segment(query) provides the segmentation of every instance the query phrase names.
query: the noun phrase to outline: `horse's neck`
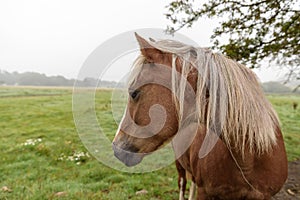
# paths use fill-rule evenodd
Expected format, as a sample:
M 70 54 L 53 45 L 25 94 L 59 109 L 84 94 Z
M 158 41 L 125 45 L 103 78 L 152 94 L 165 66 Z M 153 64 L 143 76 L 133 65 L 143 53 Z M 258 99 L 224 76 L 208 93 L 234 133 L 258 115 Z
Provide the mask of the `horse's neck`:
M 240 150 L 229 146 L 227 148 L 233 160 L 238 168 L 244 173 L 246 173 L 252 170 L 254 165 L 255 153 L 252 153 L 246 148 L 243 153 Z
M 226 143 L 223 139 L 221 134 L 218 139 L 222 142 L 232 158 L 233 162 L 234 161 L 238 168 L 240 168 L 244 171 L 247 171 L 253 168 L 253 167 L 255 160 L 256 153 L 254 152 L 250 152 L 249 144 L 248 146 L 246 143 L 245 147 L 244 152 L 241 152 L 240 148 L 234 147 L 232 144 L 231 146 L 226 144 Z M 206 136 L 207 131 L 206 130 L 205 125 L 201 125 L 203 126 L 199 126 L 198 130 L 198 134 L 201 134 Z M 218 145 L 217 142 L 216 145 Z

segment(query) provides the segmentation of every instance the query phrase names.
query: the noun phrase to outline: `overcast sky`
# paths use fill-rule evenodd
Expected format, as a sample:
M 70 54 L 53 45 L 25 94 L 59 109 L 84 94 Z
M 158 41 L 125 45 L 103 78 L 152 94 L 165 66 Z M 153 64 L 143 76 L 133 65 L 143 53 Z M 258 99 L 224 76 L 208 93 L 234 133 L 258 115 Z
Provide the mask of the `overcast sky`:
M 33 71 L 50 75 L 62 75 L 68 78 L 76 78 L 81 66 L 90 53 L 103 42 L 112 37 L 126 31 L 143 28 L 160 28 L 165 29 L 168 22 L 165 17 L 167 1 L 155 0 L 136 0 L 120 1 L 112 0 L 108 1 L 90 0 L 25 0 L 4 0 L 0 2 L 0 69 L 11 72 L 16 71 L 22 72 L 29 71 Z M 213 29 L 217 24 L 215 20 L 204 19 L 197 22 L 193 28 L 181 30 L 180 33 L 190 38 L 195 41 L 201 46 L 211 46 L 209 38 Z M 266 81 L 278 79 L 280 75 L 278 71 L 267 69 L 255 70 L 262 81 Z

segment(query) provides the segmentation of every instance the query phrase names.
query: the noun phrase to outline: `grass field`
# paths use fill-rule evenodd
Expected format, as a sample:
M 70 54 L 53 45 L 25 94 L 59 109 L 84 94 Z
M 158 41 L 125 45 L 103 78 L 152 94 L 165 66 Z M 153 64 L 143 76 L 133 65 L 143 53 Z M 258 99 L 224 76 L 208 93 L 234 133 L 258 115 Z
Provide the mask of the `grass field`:
M 53 199 L 115 199 L 119 200 L 132 199 L 176 199 L 178 195 L 177 186 L 177 174 L 174 164 L 159 171 L 143 174 L 133 174 L 123 173 L 104 166 L 90 155 L 80 141 L 74 124 L 72 112 L 72 90 L 65 88 L 60 89 L 46 88 L 18 88 L 0 87 L 0 191 L 0 200 L 13 200 L 26 199 L 30 200 Z M 300 157 L 300 108 L 294 111 L 292 105 L 294 101 L 300 105 L 300 96 L 268 96 L 280 116 L 289 160 L 294 160 Z M 96 109 L 99 120 L 105 120 L 102 128 L 112 136 L 117 128 L 114 120 L 103 116 L 110 116 L 110 91 L 104 90 L 98 92 L 96 96 Z M 147 190 L 148 194 L 136 195 L 136 191 Z

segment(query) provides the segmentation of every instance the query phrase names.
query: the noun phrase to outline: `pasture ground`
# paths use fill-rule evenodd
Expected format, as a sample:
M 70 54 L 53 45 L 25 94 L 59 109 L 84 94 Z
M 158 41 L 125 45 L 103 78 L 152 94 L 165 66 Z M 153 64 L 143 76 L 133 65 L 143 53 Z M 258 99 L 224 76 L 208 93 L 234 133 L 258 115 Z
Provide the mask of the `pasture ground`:
M 137 200 L 141 199 L 164 200 L 177 199 L 178 195 L 176 170 L 173 164 L 159 171 L 142 174 L 130 174 L 117 171 L 105 166 L 89 155 L 79 138 L 74 124 L 72 112 L 72 88 L 41 88 L 19 87 L 0 87 L 0 200 L 9 200 L 74 199 L 94 199 L 109 200 L 114 199 L 121 200 L 130 199 Z M 268 96 L 277 111 L 281 120 L 289 161 L 295 161 L 300 158 L 300 96 L 289 95 L 287 96 L 277 95 Z M 98 90 L 96 97 L 96 109 L 98 120 L 101 121 L 109 138 L 112 138 L 117 127 L 110 114 L 110 100 L 111 90 Z M 300 194 L 295 186 L 300 185 L 300 179 L 296 179 L 292 186 L 283 189 L 283 193 L 292 198 Z M 292 104 L 298 102 L 299 106 L 295 111 Z M 136 193 L 143 190 L 147 191 L 142 194 Z

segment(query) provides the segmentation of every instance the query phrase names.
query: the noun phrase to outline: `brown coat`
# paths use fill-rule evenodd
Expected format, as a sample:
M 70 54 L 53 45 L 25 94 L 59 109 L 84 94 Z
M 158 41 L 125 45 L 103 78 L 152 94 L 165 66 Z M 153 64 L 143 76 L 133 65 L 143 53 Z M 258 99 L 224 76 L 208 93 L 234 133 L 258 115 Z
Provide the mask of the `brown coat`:
M 178 161 L 189 173 L 191 173 L 195 182 L 198 187 L 198 195 L 197 199 L 201 200 L 216 199 L 232 200 L 233 199 L 242 199 L 265 200 L 269 199 L 279 191 L 287 178 L 287 159 L 282 135 L 280 130 L 278 128 L 277 137 L 277 144 L 271 153 L 258 156 L 247 152 L 243 161 L 242 157 L 236 152 L 232 152 L 237 162 L 236 164 L 230 152 L 222 140 L 220 138 L 213 149 L 206 157 L 199 159 L 198 154 L 205 135 L 205 131 L 204 128 L 198 130 L 196 137 L 189 149 Z M 242 173 L 243 173 L 245 177 L 244 179 Z

